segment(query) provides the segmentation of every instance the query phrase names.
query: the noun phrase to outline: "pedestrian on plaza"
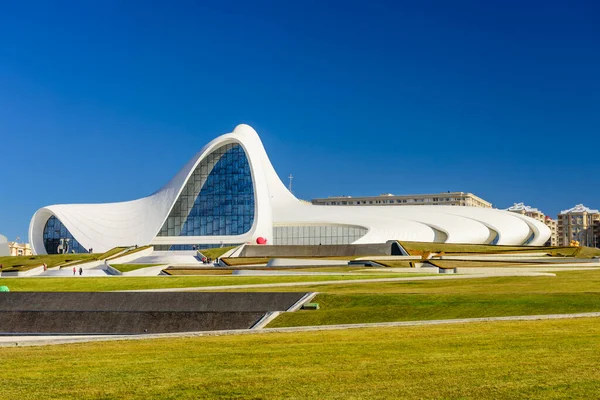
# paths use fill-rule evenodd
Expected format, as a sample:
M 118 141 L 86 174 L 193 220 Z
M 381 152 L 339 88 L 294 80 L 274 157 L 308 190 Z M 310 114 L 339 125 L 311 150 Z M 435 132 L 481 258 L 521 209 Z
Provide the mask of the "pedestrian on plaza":
M 76 267 L 73 267 L 73 274 L 75 277 L 76 273 Z
M 79 275 L 81 276 L 83 272 L 83 270 L 81 266 L 79 269 Z

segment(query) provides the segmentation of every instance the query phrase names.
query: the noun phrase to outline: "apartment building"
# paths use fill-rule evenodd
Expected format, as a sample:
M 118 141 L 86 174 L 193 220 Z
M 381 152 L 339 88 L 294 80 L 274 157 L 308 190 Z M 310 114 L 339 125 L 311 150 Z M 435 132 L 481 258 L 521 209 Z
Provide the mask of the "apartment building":
M 30 246 L 29 243 L 19 243 L 15 241 L 13 242 L 9 242 L 8 244 L 10 256 L 27 256 L 32 255 L 32 251 Z
M 546 215 L 543 212 L 536 208 L 528 206 L 521 202 L 522 203 L 514 203 L 514 205 L 508 208 L 507 211 L 518 213 L 532 218 L 544 223 L 549 228 L 551 232 L 551 236 L 546 245 L 554 246 L 558 245 L 558 227 L 557 221 Z
M 325 198 L 318 198 L 311 201 L 313 205 L 333 205 L 356 206 L 378 206 L 387 205 L 397 206 L 408 205 L 440 205 L 491 208 L 493 204 L 471 193 L 459 192 L 442 192 L 444 193 L 432 194 L 408 195 L 396 195 L 389 193 L 382 194 L 378 196 L 363 196 L 359 197 L 347 196 L 337 196 Z
M 560 246 L 566 246 L 570 244 L 572 240 L 578 241 L 583 246 L 597 247 L 600 243 L 600 237 L 598 237 L 599 228 L 594 229 L 600 222 L 600 210 L 592 209 L 580 204 L 570 209 L 561 211 L 558 217 L 558 242 Z

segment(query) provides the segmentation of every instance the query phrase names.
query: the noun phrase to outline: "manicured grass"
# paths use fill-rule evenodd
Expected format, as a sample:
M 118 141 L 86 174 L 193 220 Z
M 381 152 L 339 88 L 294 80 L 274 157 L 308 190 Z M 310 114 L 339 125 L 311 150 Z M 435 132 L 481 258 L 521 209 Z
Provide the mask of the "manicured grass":
M 409 268 L 413 267 L 411 262 L 410 261 L 390 260 L 372 260 L 375 262 L 379 264 L 387 267 L 400 268 Z
M 0 264 L 2 264 L 2 271 L 10 270 L 27 270 L 41 265 L 45 263 L 48 267 L 53 267 L 77 260 L 94 261 L 99 254 L 92 254 L 68 253 L 70 254 L 23 256 L 10 256 L 0 257 Z
M 244 265 L 259 264 L 266 264 L 270 259 L 275 258 L 298 259 L 309 259 L 313 260 L 317 259 L 324 260 L 334 260 L 347 261 L 354 260 L 358 256 L 333 256 L 329 257 L 233 257 L 221 258 L 227 265 L 234 266 Z
M 154 246 L 148 245 L 144 246 L 140 246 L 136 248 L 130 248 L 132 249 L 122 254 L 117 255 L 119 256 L 106 257 L 106 259 L 110 260 L 113 259 L 127 255 L 130 255 L 147 249 Z
M 510 268 L 514 267 L 521 268 L 551 268 L 558 263 L 550 262 L 543 262 L 543 260 L 527 262 L 519 261 L 487 261 L 459 260 L 439 260 L 428 260 L 429 264 L 443 268 L 469 268 L 473 267 L 482 268 Z M 585 263 L 570 268 L 579 268 L 581 267 L 588 268 L 594 268 L 592 267 L 600 268 L 600 264 L 593 264 Z M 578 260 L 569 261 L 565 260 L 564 263 L 577 262 Z M 568 268 L 570 267 L 560 267 L 563 268 Z
M 2 399 L 63 399 L 128 398 L 132 399 L 219 398 L 255 399 L 261 398 L 320 399 L 509 399 L 524 398 L 533 399 L 596 398 L 600 390 L 600 340 L 600 325 L 597 318 L 522 322 L 501 322 L 455 325 L 359 329 L 316 332 L 292 333 L 90 343 L 40 347 L 0 348 L 3 367 L 11 377 L 2 380 Z
M 107 259 L 127 249 L 127 247 L 116 247 L 112 249 L 111 249 L 106 252 L 99 255 L 98 258 L 100 260 Z
M 379 273 L 370 275 L 362 274 L 303 276 L 167 276 L 145 277 L 106 277 L 48 278 L 0 278 L 0 285 L 7 285 L 11 291 L 103 291 L 149 289 L 192 287 L 238 285 L 293 282 L 309 282 L 343 280 L 391 278 L 413 276 L 415 274 L 402 274 L 398 273 L 386 274 Z
M 111 264 L 111 266 L 121 272 L 127 272 L 143 268 L 152 267 L 161 265 L 163 264 Z M 165 264 L 165 268 L 167 267 Z
M 229 246 L 227 247 L 204 249 L 198 251 L 203 254 L 206 258 L 207 257 L 214 259 L 221 257 L 223 254 L 232 249 L 237 247 L 239 246 Z
M 353 294 L 382 293 L 425 294 L 503 294 L 511 296 L 516 294 L 533 293 L 573 293 L 590 292 L 595 293 L 600 292 L 600 270 L 589 270 L 587 271 L 565 271 L 555 272 L 556 277 L 546 276 L 538 276 L 532 277 L 524 276 L 460 279 L 388 282 L 368 283 L 352 283 L 340 285 L 301 286 L 290 288 L 281 287 L 274 290 L 267 287 L 259 290 L 249 289 L 244 291 L 316 291 L 322 293 Z
M 270 258 L 266 257 L 228 257 L 220 259 L 229 266 L 249 265 L 256 264 L 266 264 Z
M 279 271 L 302 272 L 323 272 L 344 273 L 363 274 L 372 275 L 385 274 L 389 275 L 393 273 L 388 271 L 376 270 L 359 266 L 361 267 L 320 267 L 298 268 L 274 268 L 258 267 L 250 269 L 253 271 Z M 232 275 L 233 271 L 236 270 L 243 269 L 243 267 L 235 268 L 226 268 L 218 267 L 216 268 L 191 269 L 179 268 L 169 268 L 164 271 L 170 275 Z
M 600 257 L 600 249 L 596 248 L 588 247 L 579 247 L 576 256 L 580 258 L 585 258 Z
M 350 324 L 361 323 L 466 318 L 501 316 L 600 312 L 600 292 L 592 293 L 521 294 L 508 295 L 504 294 L 349 294 L 320 294 L 312 301 L 320 304 L 320 311 L 300 311 L 292 313 L 284 313 L 271 322 L 268 327 L 306 326 L 315 325 Z
M 18 270 L 23 271 L 40 266 L 45 263 L 49 268 L 59 266 L 66 264 L 70 267 L 96 260 L 101 260 L 112 256 L 124 250 L 126 247 L 116 247 L 104 253 L 94 253 L 90 254 L 86 253 L 76 253 L 49 255 L 21 256 L 0 257 L 0 263 L 3 271 L 10 270 Z
M 189 269 L 173 268 L 171 269 L 167 269 L 163 271 L 169 275 L 176 276 L 215 276 L 213 275 L 231 276 L 233 271 L 234 270 L 228 269 L 216 269 L 218 268 L 210 269 Z
M 574 256 L 582 258 L 590 258 L 594 256 L 600 256 L 600 249 L 585 247 L 563 247 L 541 246 L 509 246 L 487 245 L 461 244 L 431 243 L 419 242 L 399 242 L 410 255 L 422 255 L 432 253 L 444 253 L 448 254 L 455 253 L 481 253 L 485 254 L 496 253 L 521 253 L 544 252 L 554 256 Z

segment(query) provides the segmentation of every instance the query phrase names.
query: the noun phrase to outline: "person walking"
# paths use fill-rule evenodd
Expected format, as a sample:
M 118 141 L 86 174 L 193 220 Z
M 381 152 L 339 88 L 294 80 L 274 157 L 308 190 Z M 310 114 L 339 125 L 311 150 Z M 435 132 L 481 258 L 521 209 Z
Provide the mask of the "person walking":
M 76 273 L 76 267 L 73 267 L 73 274 L 75 277 Z
M 81 266 L 79 269 L 79 275 L 81 276 L 83 272 L 83 270 Z

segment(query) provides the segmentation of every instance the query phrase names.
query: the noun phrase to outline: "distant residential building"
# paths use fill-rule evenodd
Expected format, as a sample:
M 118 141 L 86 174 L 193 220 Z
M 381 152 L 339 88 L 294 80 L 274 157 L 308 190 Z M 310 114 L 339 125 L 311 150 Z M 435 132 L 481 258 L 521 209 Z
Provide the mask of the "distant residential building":
M 363 196 L 359 197 L 347 196 L 337 196 L 325 198 L 318 198 L 311 201 L 313 205 L 341 205 L 364 206 L 375 206 L 390 205 L 394 206 L 413 205 L 433 205 L 462 206 L 491 208 L 493 204 L 471 193 L 459 192 L 442 192 L 444 193 L 432 194 L 408 195 L 394 195 L 390 193 L 382 194 L 378 196 Z
M 594 231 L 594 227 L 600 220 L 600 211 L 596 209 L 591 209 L 581 204 L 570 209 L 561 211 L 558 217 L 558 243 L 562 246 L 567 246 L 574 240 L 579 242 L 583 246 L 587 246 L 596 247 L 600 239 L 595 235 L 598 233 Z
M 547 225 L 551 232 L 551 236 L 546 245 L 554 246 L 558 246 L 558 224 L 557 220 L 553 219 L 549 216 L 545 216 L 545 218 L 544 223 Z
M 512 206 L 507 209 L 507 211 L 518 213 L 532 218 L 544 223 L 549 228 L 551 232 L 551 236 L 546 244 L 552 246 L 558 246 L 557 221 L 544 214 L 543 212 L 536 208 L 528 206 L 521 202 L 522 203 L 516 203 Z
M 593 226 L 592 230 L 593 230 L 594 247 L 599 247 L 600 245 L 600 220 L 595 220 Z
M 32 251 L 30 247 L 29 243 L 19 243 L 15 241 L 16 242 L 9 242 L 8 244 L 10 256 L 27 256 L 32 255 Z

